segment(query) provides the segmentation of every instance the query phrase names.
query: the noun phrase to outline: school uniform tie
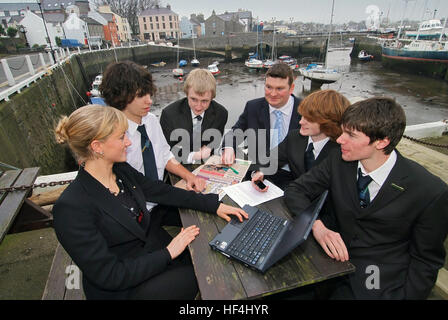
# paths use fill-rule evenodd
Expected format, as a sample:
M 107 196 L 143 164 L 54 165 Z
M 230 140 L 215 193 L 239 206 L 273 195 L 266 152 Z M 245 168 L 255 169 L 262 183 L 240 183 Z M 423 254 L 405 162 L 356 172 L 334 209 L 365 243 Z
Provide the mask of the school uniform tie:
M 370 196 L 368 186 L 372 180 L 372 179 L 369 175 L 365 176 L 363 176 L 361 169 L 360 167 L 358 170 L 358 178 L 357 185 L 360 204 L 361 208 L 363 208 L 367 207 L 370 203 Z
M 145 176 L 149 178 L 154 181 L 159 180 L 158 176 L 157 169 L 154 152 L 152 144 L 148 136 L 144 125 L 140 125 L 137 129 L 141 135 L 141 139 L 142 153 L 145 175 Z
M 274 113 L 276 117 L 276 119 L 274 125 L 274 134 L 272 135 L 271 148 L 272 149 L 276 147 L 279 143 L 283 141 L 285 133 L 283 131 L 283 115 L 281 111 L 275 109 Z
M 201 147 L 201 132 L 202 116 L 198 115 L 195 118 L 194 116 L 193 131 L 193 150 L 191 151 L 198 151 Z
M 305 170 L 307 171 L 312 168 L 313 165 L 315 160 L 313 149 L 314 151 L 314 148 L 313 143 L 309 143 L 307 148 L 305 152 L 304 157 Z

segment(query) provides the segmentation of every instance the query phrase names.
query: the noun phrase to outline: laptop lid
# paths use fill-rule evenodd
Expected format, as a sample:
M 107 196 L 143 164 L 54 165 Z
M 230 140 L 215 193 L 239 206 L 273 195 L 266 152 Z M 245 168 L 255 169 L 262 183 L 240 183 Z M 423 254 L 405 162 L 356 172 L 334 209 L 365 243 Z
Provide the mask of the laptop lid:
M 267 258 L 261 269 L 266 270 L 271 266 L 289 253 L 306 240 L 311 231 L 312 227 L 320 212 L 324 204 L 328 194 L 328 190 L 325 190 L 320 197 L 316 198 L 308 207 L 299 214 L 295 216 L 293 220 L 288 224 L 285 232 L 278 243 Z

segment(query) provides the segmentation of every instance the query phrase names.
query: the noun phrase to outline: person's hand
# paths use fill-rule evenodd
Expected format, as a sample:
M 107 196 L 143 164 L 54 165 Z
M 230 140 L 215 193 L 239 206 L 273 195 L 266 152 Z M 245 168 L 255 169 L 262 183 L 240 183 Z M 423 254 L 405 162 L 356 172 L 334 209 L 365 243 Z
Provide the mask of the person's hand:
M 182 228 L 180 233 L 175 237 L 172 240 L 168 245 L 167 248 L 169 252 L 172 259 L 174 259 L 177 257 L 184 251 L 188 244 L 190 244 L 196 237 L 199 233 L 199 228 L 194 225 L 193 225 L 186 228 Z
M 211 154 L 212 149 L 206 146 L 203 146 L 199 151 L 195 152 L 193 156 L 193 160 L 199 160 L 209 158 Z
M 243 210 L 239 208 L 230 206 L 223 203 L 221 203 L 217 210 L 217 215 L 222 218 L 228 222 L 232 219 L 229 215 L 234 215 L 238 218 L 240 222 L 243 222 L 243 218 L 248 219 L 248 214 Z
M 186 182 L 187 190 L 193 190 L 197 192 L 201 192 L 205 189 L 206 185 L 206 180 L 198 177 L 193 174 L 191 174 L 187 180 Z
M 325 227 L 321 220 L 316 220 L 312 228 L 314 237 L 328 255 L 335 260 L 343 262 L 349 260 L 349 257 L 347 249 L 339 233 L 333 231 Z
M 233 164 L 235 160 L 235 153 L 233 149 L 234 148 L 224 148 L 221 155 L 221 163 L 228 166 Z
M 258 187 L 255 183 L 255 181 L 263 181 L 264 179 L 264 174 L 260 171 L 258 171 L 254 174 L 253 175 L 251 181 L 252 181 L 252 185 L 257 191 L 262 192 L 267 192 L 269 187 L 270 186 L 266 186 L 266 188 L 262 189 Z

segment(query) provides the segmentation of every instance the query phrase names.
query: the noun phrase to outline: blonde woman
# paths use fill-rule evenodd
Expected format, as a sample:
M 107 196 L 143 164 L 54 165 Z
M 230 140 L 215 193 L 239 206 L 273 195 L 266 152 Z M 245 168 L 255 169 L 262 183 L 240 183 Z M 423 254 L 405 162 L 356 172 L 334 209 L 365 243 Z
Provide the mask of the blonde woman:
M 192 266 L 185 248 L 199 233 L 199 229 L 195 225 L 184 228 L 175 238 L 171 238 L 163 228 L 166 218 L 163 211 L 147 212 L 146 201 L 179 207 L 185 207 L 216 214 L 226 220 L 230 220 L 229 215 L 235 215 L 241 220 L 248 215 L 242 210 L 219 203 L 217 195 L 204 195 L 175 188 L 160 181 L 153 181 L 143 175 L 126 163 L 126 148 L 131 144 L 125 133 L 128 125 L 126 117 L 122 112 L 114 108 L 90 105 L 78 109 L 69 116 L 61 119 L 55 131 L 57 142 L 68 144 L 75 157 L 81 165 L 77 177 L 63 193 L 56 203 L 53 210 L 55 231 L 59 241 L 83 273 L 83 286 L 87 299 L 194 299 L 198 289 Z

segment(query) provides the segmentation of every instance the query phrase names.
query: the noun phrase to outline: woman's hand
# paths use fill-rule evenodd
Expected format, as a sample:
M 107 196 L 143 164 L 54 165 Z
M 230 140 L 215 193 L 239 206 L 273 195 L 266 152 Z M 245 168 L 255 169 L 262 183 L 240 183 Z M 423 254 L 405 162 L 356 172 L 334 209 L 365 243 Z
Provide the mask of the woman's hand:
M 196 237 L 199 233 L 199 228 L 194 225 L 186 228 L 182 228 L 180 233 L 168 244 L 167 248 L 170 254 L 172 259 L 174 259 L 177 257 L 184 251 L 188 244 L 190 244 Z
M 248 214 L 243 210 L 239 208 L 230 206 L 225 204 L 221 203 L 217 211 L 217 215 L 222 218 L 228 222 L 232 219 L 229 215 L 234 215 L 238 218 L 240 222 L 243 222 L 243 218 L 248 219 Z
M 339 233 L 333 231 L 325 227 L 321 220 L 316 220 L 312 228 L 314 237 L 328 255 L 332 258 L 343 262 L 349 260 L 348 251 Z

